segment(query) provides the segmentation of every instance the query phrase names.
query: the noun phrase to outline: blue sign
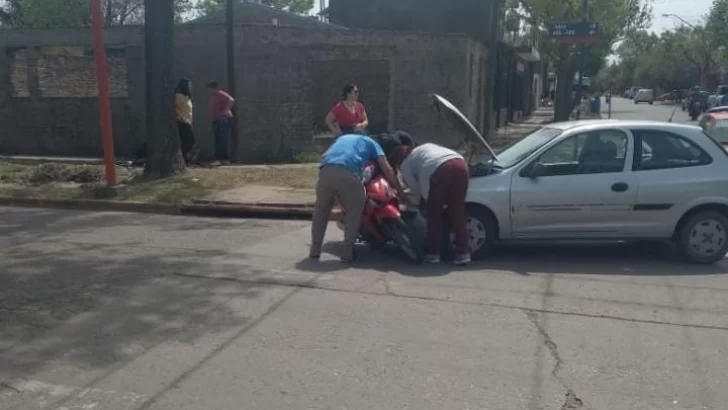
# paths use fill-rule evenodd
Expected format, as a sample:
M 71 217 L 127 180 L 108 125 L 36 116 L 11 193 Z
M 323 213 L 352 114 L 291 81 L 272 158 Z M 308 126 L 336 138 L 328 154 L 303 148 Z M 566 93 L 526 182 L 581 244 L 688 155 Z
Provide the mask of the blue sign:
M 599 27 L 599 23 L 595 22 L 573 21 L 565 21 L 561 22 L 553 22 L 549 23 L 549 33 L 552 38 L 565 38 L 576 37 L 580 38 L 585 37 L 594 37 L 598 36 Z

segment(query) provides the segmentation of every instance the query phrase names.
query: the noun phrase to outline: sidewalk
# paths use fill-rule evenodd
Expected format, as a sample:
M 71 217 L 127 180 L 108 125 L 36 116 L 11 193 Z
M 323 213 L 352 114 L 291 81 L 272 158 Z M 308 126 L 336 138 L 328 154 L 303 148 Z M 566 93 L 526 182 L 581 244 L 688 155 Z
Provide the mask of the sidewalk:
M 519 123 L 510 123 L 506 126 L 497 130 L 494 139 L 490 142 L 493 149 L 498 150 L 516 141 L 533 132 L 548 123 L 553 122 L 554 116 L 554 111 L 553 107 L 538 107 L 530 117 Z
M 169 214 L 185 214 L 205 216 L 307 219 L 311 217 L 315 200 L 315 186 L 318 164 L 246 165 L 233 165 L 210 168 L 192 166 L 185 174 L 163 179 L 145 179 L 142 168 L 117 165 L 118 186 L 111 188 L 105 186 L 102 161 L 94 158 L 58 158 L 23 156 L 10 157 L 0 157 L 0 205 L 12 206 L 121 211 Z M 93 178 L 81 182 L 75 176 L 84 171 Z M 333 214 L 333 220 L 339 217 L 338 211 Z

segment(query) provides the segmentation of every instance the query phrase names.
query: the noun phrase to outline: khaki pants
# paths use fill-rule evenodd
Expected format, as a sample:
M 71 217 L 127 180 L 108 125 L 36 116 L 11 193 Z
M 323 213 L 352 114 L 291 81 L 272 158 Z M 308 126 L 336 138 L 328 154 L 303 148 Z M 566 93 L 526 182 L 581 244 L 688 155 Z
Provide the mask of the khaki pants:
M 352 258 L 353 246 L 358 236 L 365 199 L 365 191 L 360 177 L 342 167 L 334 166 L 323 166 L 320 171 L 316 189 L 316 200 L 311 231 L 312 239 L 310 253 L 311 257 L 320 255 L 329 218 L 334 204 L 337 199 L 341 202 L 346 211 L 344 219 L 345 228 L 344 251 L 342 258 L 348 259 Z

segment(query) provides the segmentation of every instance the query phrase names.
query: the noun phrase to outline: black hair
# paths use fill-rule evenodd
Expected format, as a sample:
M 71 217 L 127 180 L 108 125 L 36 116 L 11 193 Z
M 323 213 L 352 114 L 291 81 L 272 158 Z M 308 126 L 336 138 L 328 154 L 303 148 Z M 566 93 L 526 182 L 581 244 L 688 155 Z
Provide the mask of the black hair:
M 346 100 L 348 96 L 353 90 L 357 89 L 357 86 L 354 84 L 348 84 L 342 88 L 342 99 L 345 100 Z
M 213 88 L 217 89 L 220 88 L 219 84 L 217 81 L 213 80 L 211 81 L 209 81 L 206 85 L 207 88 Z
M 191 82 L 190 80 L 186 78 L 182 78 L 178 83 L 178 84 L 175 90 L 175 93 L 183 95 L 191 99 L 192 99 L 191 86 Z

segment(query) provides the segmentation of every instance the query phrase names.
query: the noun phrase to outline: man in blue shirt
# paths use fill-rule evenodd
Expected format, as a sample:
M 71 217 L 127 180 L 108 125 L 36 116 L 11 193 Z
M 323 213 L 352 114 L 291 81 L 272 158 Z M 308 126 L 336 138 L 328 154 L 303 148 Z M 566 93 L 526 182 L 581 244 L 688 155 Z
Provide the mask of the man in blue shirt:
M 368 163 L 377 163 L 389 183 L 402 194 L 402 189 L 389 163 L 381 146 L 371 137 L 358 134 L 347 134 L 339 137 L 334 142 L 322 156 L 318 181 L 316 187 L 316 200 L 312 225 L 312 240 L 309 254 L 311 258 L 319 258 L 321 252 L 326 229 L 332 208 L 337 198 L 346 210 L 344 221 L 345 226 L 344 249 L 342 257 L 343 262 L 352 261 L 355 257 L 353 249 L 360 227 L 361 217 L 364 207 L 366 198 L 362 178 L 362 170 Z

